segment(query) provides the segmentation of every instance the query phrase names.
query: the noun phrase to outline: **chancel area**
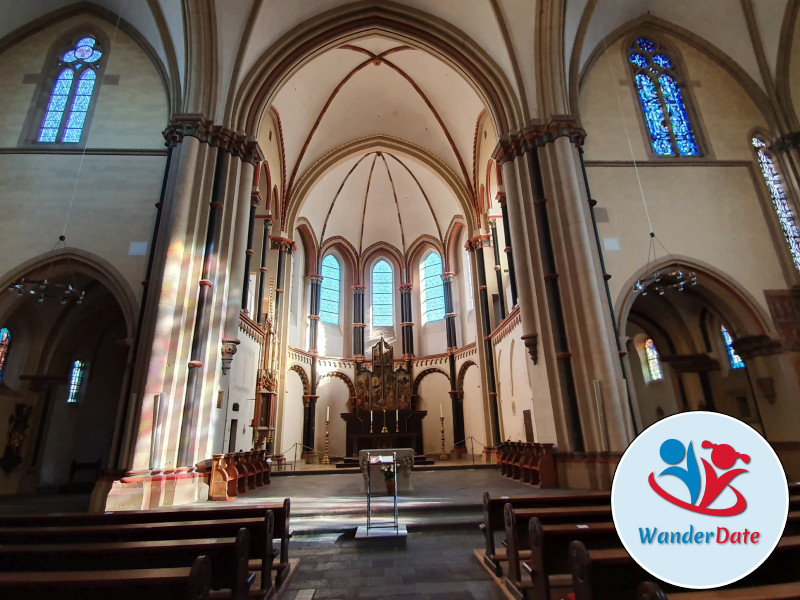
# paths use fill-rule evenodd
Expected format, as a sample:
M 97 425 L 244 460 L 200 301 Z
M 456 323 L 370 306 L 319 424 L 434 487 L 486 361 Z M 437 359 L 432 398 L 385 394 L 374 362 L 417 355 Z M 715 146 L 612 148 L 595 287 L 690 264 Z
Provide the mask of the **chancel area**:
M 639 432 L 660 419 L 685 411 L 717 411 L 749 423 L 771 443 L 790 479 L 800 478 L 800 270 L 799 193 L 800 25 L 797 2 L 524 0 L 396 1 L 299 0 L 3 1 L 0 23 L 0 441 L 0 493 L 20 496 L 90 488 L 92 510 L 144 509 L 207 502 L 218 456 L 253 451 L 242 471 L 319 469 L 343 475 L 367 449 L 411 448 L 417 464 L 496 464 L 511 442 L 546 446 L 558 488 L 608 490 L 620 456 Z

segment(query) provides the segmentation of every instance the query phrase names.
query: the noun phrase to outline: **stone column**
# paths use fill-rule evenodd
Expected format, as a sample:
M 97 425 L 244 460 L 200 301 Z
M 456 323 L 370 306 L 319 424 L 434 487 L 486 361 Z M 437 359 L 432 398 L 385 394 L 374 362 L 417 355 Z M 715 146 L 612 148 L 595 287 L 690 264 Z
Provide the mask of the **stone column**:
M 475 253 L 477 261 L 477 272 L 479 287 L 479 295 L 481 314 L 481 332 L 484 342 L 484 358 L 486 365 L 486 374 L 488 390 L 491 440 L 489 446 L 496 446 L 502 441 L 500 430 L 496 380 L 494 362 L 494 355 L 490 337 L 491 331 L 488 296 L 483 249 L 488 240 L 489 235 L 480 235 L 468 240 L 467 246 L 470 251 Z
M 365 329 L 364 317 L 365 313 L 364 306 L 365 285 L 352 285 L 353 295 L 353 354 L 357 361 L 364 358 Z
M 414 354 L 413 330 L 414 322 L 413 324 L 412 304 L 411 297 L 414 284 L 410 283 L 401 283 L 399 287 L 401 306 L 401 329 L 403 358 L 410 364 Z
M 249 315 L 250 311 L 248 307 L 248 303 L 250 290 L 250 277 L 252 258 L 255 253 L 253 248 L 253 244 L 255 225 L 255 217 L 257 209 L 261 201 L 261 196 L 258 189 L 255 185 L 251 190 L 250 203 L 250 213 L 248 223 L 247 242 L 243 281 L 242 288 L 242 310 Z M 258 310 L 254 310 L 256 317 L 257 319 Z
M 570 356 L 564 359 L 582 367 L 575 371 L 573 379 L 581 415 L 587 416 L 583 426 L 583 435 L 590 449 L 617 451 L 624 450 L 632 438 L 632 426 L 619 359 L 619 351 L 610 311 L 604 292 L 605 281 L 596 246 L 593 239 L 588 199 L 585 192 L 577 147 L 584 139 L 570 119 L 549 124 L 549 135 L 541 150 L 542 166 L 538 161 L 539 153 L 528 153 L 534 186 L 541 189 L 540 215 L 551 233 L 546 236 L 553 253 L 552 281 L 557 294 L 564 294 L 561 321 L 564 325 Z M 546 195 L 548 191 L 552 196 L 552 207 Z M 560 286 L 562 273 L 565 285 Z
M 496 218 L 490 216 L 489 222 L 492 239 L 492 243 L 494 256 L 494 269 L 496 274 L 498 294 L 501 311 L 501 320 L 506 318 L 507 313 L 505 299 L 505 292 L 503 284 L 501 263 L 500 258 L 499 242 L 496 225 Z
M 453 294 L 452 287 L 454 275 L 451 271 L 442 275 L 444 294 L 448 362 L 449 366 L 451 407 L 453 418 L 454 451 L 458 454 L 463 454 L 465 450 L 465 431 L 463 407 L 463 397 L 458 393 L 455 354 L 458 349 L 456 334 L 455 321 L 457 316 L 454 311 Z
M 267 263 L 267 255 L 269 246 L 270 232 L 272 225 L 272 218 L 268 214 L 263 220 L 263 236 L 259 271 L 258 290 L 255 311 L 256 321 L 264 326 L 266 313 L 263 309 L 263 305 L 266 289 L 266 277 L 268 272 Z
M 310 380 L 309 410 L 303 415 L 306 417 L 304 427 L 308 440 L 303 443 L 307 447 L 303 449 L 302 458 L 308 463 L 313 462 L 317 455 L 312 449 L 315 443 L 315 426 L 316 418 L 315 407 L 317 398 L 318 366 L 318 330 L 320 318 L 319 313 L 322 276 L 316 274 L 309 277 L 310 282 L 309 341 L 309 349 L 312 356 Z
M 506 196 L 504 188 L 501 185 L 497 195 L 497 199 L 501 207 L 502 213 L 504 240 L 504 251 L 506 254 L 509 273 L 510 287 L 512 306 L 516 306 L 518 302 L 516 275 L 509 222 L 508 211 L 506 204 Z

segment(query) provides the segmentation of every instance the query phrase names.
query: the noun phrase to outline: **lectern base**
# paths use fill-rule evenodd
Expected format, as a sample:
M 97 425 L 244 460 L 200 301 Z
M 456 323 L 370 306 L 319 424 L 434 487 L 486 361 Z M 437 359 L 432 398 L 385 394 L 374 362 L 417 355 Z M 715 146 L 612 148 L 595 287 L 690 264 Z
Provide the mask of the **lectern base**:
M 355 537 L 356 540 L 402 540 L 404 541 L 408 534 L 407 529 L 405 525 L 399 525 L 396 529 L 393 523 L 390 522 L 386 525 L 374 524 L 368 529 L 365 525 L 358 527 Z

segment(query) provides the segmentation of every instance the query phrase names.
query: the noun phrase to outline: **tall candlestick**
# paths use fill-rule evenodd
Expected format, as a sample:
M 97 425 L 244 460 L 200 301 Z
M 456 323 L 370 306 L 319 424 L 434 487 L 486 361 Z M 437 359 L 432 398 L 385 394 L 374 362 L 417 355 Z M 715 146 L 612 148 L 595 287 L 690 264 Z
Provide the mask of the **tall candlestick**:
M 373 412 L 374 411 L 370 410 L 370 421 L 372 424 L 373 420 Z

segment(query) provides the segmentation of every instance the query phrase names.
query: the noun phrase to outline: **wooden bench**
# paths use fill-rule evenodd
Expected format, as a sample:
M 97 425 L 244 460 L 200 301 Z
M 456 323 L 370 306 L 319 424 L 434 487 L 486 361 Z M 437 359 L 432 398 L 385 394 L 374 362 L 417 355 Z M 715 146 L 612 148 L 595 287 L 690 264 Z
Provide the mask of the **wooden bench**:
M 623 548 L 595 550 L 587 550 L 581 541 L 573 541 L 570 545 L 569 553 L 575 600 L 596 600 L 628 598 L 635 598 L 639 583 L 652 580 L 652 576 L 639 566 Z M 783 536 L 773 552 L 759 568 L 742 579 L 727 587 L 714 589 L 719 598 L 725 598 L 724 593 L 734 589 L 794 583 L 798 578 L 797 565 L 800 561 L 800 536 Z M 673 600 L 687 600 L 687 594 L 694 594 L 698 592 L 687 592 L 681 588 L 673 588 L 663 583 L 658 585 L 665 592 L 667 597 Z M 771 598 L 768 596 L 756 596 L 756 598 Z
M 4 598 L 19 600 L 98 600 L 112 597 L 116 600 L 172 600 L 176 599 L 195 600 L 205 600 L 209 598 L 209 588 L 211 580 L 211 560 L 205 556 L 198 556 L 190 567 L 139 570 L 135 569 L 112 571 L 59 571 L 37 572 L 0 572 L 0 591 Z
M 484 561 L 498 576 L 502 575 L 501 563 L 506 560 L 506 553 L 502 550 L 498 551 L 496 547 L 496 537 L 498 533 L 503 533 L 505 525 L 504 512 L 505 504 L 510 503 L 515 509 L 532 508 L 540 508 L 579 506 L 610 506 L 610 492 L 591 492 L 568 494 L 542 494 L 534 496 L 505 496 L 493 497 L 487 492 L 483 493 L 483 522 L 480 526 L 484 533 L 485 543 Z
M 536 516 L 527 520 L 527 531 L 521 536 L 513 508 L 508 504 L 505 510 L 505 524 L 508 565 L 505 582 L 508 590 L 514 597 L 538 600 L 549 600 L 551 589 L 562 589 L 571 588 L 570 568 L 568 558 L 569 544 L 577 538 L 592 548 L 623 547 L 612 521 L 587 524 L 578 523 L 543 525 Z M 524 577 L 523 571 L 528 572 Z
M 267 511 L 265 516 L 223 519 L 219 518 L 191 521 L 169 521 L 150 523 L 113 523 L 51 526 L 41 527 L 0 527 L 0 539 L 9 544 L 24 544 L 81 543 L 111 541 L 117 542 L 234 537 L 242 526 L 251 532 L 250 556 L 256 557 L 250 562 L 250 569 L 262 571 L 262 587 L 269 587 L 271 580 L 271 571 L 276 570 L 275 586 L 279 587 L 288 575 L 289 568 L 288 549 L 288 537 L 281 545 L 279 562 L 275 563 L 270 529 L 278 519 L 275 511 Z
M 263 519 L 269 510 L 274 514 L 274 539 L 280 542 L 280 558 L 272 567 L 277 571 L 276 584 L 280 585 L 288 573 L 289 562 L 290 514 L 290 501 L 287 497 L 281 502 L 270 502 L 241 506 L 207 505 L 137 511 L 117 511 L 101 513 L 59 513 L 0 516 L 0 538 L 8 543 L 25 542 L 24 537 L 11 533 L 12 529 L 46 526 L 55 527 L 106 526 L 128 524 L 157 524 L 163 522 L 177 523 L 187 521 L 206 521 L 225 520 L 235 518 Z M 180 536 L 190 538 L 213 537 L 234 537 L 236 532 L 220 535 L 202 534 L 200 525 L 196 525 L 197 535 Z M 262 556 L 260 552 L 251 549 L 251 556 Z M 254 534 L 254 543 L 259 543 Z
M 644 582 L 637 588 L 637 600 L 668 600 L 673 599 L 688 600 L 795 600 L 800 597 L 800 582 L 793 582 L 760 586 L 728 589 L 718 589 L 690 592 L 684 592 L 668 595 L 657 584 L 650 582 Z
M 234 538 L 193 539 L 185 540 L 157 540 L 130 542 L 114 542 L 0 545 L 0 572 L 55 571 L 116 571 L 132 569 L 138 570 L 187 567 L 200 555 L 206 556 L 211 562 L 211 572 L 210 589 L 231 591 L 228 596 L 234 600 L 242 600 L 247 597 L 251 585 L 255 577 L 249 575 L 248 566 L 249 551 L 251 546 L 250 532 L 242 527 Z

